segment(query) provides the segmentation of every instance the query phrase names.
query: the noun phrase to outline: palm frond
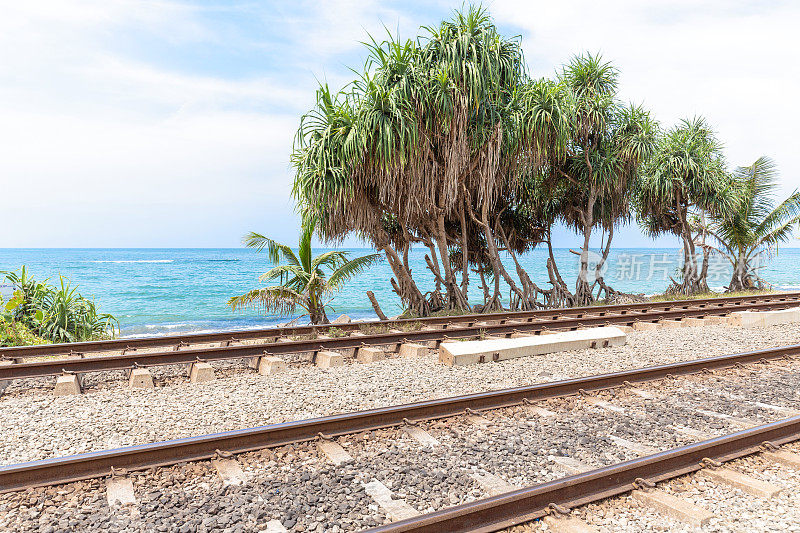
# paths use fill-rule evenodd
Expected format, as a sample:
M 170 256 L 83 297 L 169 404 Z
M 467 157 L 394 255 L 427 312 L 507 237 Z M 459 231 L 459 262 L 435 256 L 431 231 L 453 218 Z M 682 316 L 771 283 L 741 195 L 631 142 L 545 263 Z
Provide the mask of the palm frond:
M 761 236 L 753 248 L 756 249 L 764 249 L 770 254 L 778 245 L 790 239 L 800 220 L 800 216 L 796 216 L 786 220 L 778 226 L 772 229 L 767 233 Z
M 298 252 L 300 263 L 304 271 L 308 272 L 312 270 L 311 263 L 311 242 L 314 231 L 314 225 L 310 224 L 302 225 L 302 230 L 299 242 Z
M 311 266 L 312 269 L 316 269 L 324 266 L 334 270 L 348 261 L 347 256 L 348 258 L 349 252 L 333 250 L 321 254 L 313 259 Z
M 381 261 L 383 257 L 379 254 L 372 254 L 355 258 L 338 267 L 330 276 L 327 283 L 328 289 L 330 291 L 338 290 L 341 286 L 355 276 L 363 272 L 373 265 Z
M 234 310 L 241 310 L 256 307 L 268 313 L 272 313 L 281 315 L 294 314 L 298 306 L 305 308 L 303 301 L 302 295 L 291 289 L 281 286 L 276 286 L 251 290 L 245 294 L 229 298 L 228 305 Z
M 243 237 L 243 244 L 249 248 L 254 248 L 258 253 L 266 248 L 270 262 L 274 264 L 278 264 L 283 260 L 296 265 L 300 264 L 298 258 L 290 247 L 273 240 L 258 233 L 250 232 Z
M 272 281 L 278 279 L 280 284 L 298 292 L 303 292 L 309 278 L 309 273 L 304 270 L 299 265 L 280 265 L 259 276 L 259 281 L 264 282 Z
M 790 196 L 783 201 L 766 215 L 758 224 L 753 231 L 759 235 L 771 232 L 777 226 L 796 223 L 800 218 L 800 192 L 794 191 Z

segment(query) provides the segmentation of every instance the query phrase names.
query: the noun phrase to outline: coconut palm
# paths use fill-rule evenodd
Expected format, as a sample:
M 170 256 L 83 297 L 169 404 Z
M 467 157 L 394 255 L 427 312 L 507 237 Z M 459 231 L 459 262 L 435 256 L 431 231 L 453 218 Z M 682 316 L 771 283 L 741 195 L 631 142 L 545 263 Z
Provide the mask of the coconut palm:
M 720 243 L 718 251 L 730 261 L 733 269 L 732 278 L 727 291 L 737 291 L 763 288 L 768 285 L 757 273 L 759 261 L 763 254 L 770 255 L 777 252 L 778 245 L 791 237 L 793 228 L 800 222 L 800 193 L 796 190 L 779 204 L 775 206 L 775 193 L 778 188 L 776 164 L 768 157 L 762 156 L 749 166 L 736 168 L 733 175 L 738 201 L 735 209 L 730 216 L 712 218 L 710 226 L 711 233 Z
M 710 248 L 702 242 L 703 230 L 692 223 L 692 219 L 701 219 L 707 215 L 728 216 L 733 212 L 735 201 L 730 175 L 725 171 L 721 145 L 704 119 L 699 116 L 689 120 L 683 120 L 659 139 L 657 148 L 646 169 L 637 192 L 638 217 L 646 232 L 653 237 L 663 234 L 672 234 L 681 237 L 683 253 L 682 278 L 680 282 L 674 281 L 668 291 L 683 294 L 694 294 L 708 291 L 706 276 Z M 698 265 L 696 251 L 698 242 L 703 249 L 702 265 Z
M 330 251 L 312 258 L 311 241 L 315 226 L 312 222 L 303 225 L 297 255 L 289 246 L 279 243 L 260 234 L 251 232 L 244 237 L 243 241 L 246 246 L 259 252 L 266 249 L 269 261 L 275 266 L 258 278 L 264 282 L 279 280 L 278 285 L 255 289 L 243 295 L 230 298 L 228 304 L 235 310 L 254 306 L 262 309 L 266 312 L 284 315 L 294 314 L 299 306 L 309 317 L 312 324 L 323 324 L 329 322 L 326 313 L 326 308 L 329 300 L 346 282 L 381 259 L 377 253 L 348 260 L 348 252 L 340 251 Z

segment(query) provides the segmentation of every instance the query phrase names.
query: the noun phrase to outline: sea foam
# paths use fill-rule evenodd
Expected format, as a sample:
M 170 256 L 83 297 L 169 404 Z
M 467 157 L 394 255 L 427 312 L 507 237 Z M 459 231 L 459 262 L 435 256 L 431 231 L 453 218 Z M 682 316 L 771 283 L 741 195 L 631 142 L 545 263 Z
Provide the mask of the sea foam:
M 171 259 L 166 259 L 164 260 L 93 260 L 87 262 L 94 263 L 171 263 L 175 261 Z

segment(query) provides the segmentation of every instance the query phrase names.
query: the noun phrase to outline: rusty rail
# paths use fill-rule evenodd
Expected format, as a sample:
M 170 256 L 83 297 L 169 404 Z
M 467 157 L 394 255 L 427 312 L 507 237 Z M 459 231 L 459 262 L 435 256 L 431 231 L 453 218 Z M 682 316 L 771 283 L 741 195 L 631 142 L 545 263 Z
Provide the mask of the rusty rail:
M 620 315 L 639 312 L 643 310 L 654 311 L 687 310 L 691 308 L 699 308 L 708 311 L 723 307 L 730 308 L 734 307 L 749 308 L 752 304 L 770 302 L 779 307 L 787 307 L 800 304 L 800 291 L 770 294 L 689 300 L 678 300 L 670 302 L 649 302 L 629 304 L 556 309 L 542 309 L 538 310 L 409 319 L 310 326 L 282 327 L 200 334 L 192 334 L 109 340 L 59 344 L 0 348 L 0 357 L 8 359 L 54 355 L 84 354 L 93 352 L 117 350 L 124 351 L 157 347 L 172 348 L 176 346 L 214 342 L 222 343 L 276 337 L 297 336 L 324 333 L 333 328 L 348 332 L 356 331 L 365 326 L 398 328 L 419 323 L 425 326 L 460 324 L 489 321 L 516 320 L 555 320 L 559 317 L 582 318 L 587 315 Z
M 763 310 L 784 308 L 798 305 L 798 300 L 785 298 L 777 300 L 741 303 L 717 303 L 704 307 L 685 307 L 681 305 L 669 310 L 657 309 L 621 310 L 616 315 L 603 312 L 563 318 L 556 316 L 548 320 L 532 318 L 516 321 L 504 317 L 497 325 L 482 325 L 477 323 L 450 327 L 445 330 L 426 330 L 333 338 L 260 343 L 249 345 L 238 345 L 207 348 L 191 348 L 149 353 L 127 353 L 122 355 L 53 359 L 4 365 L 0 365 L 0 381 L 60 375 L 64 372 L 82 373 L 115 370 L 126 370 L 137 367 L 179 364 L 188 364 L 198 361 L 224 360 L 341 349 L 356 349 L 363 346 L 395 345 L 407 342 L 441 341 L 450 338 L 471 338 L 485 334 L 536 333 L 550 329 L 575 329 L 582 327 L 622 324 L 630 325 L 638 321 L 651 321 L 726 314 L 738 309 Z
M 495 409 L 548 398 L 578 394 L 580 390 L 593 391 L 663 378 L 668 376 L 695 373 L 708 370 L 796 355 L 800 354 L 800 344 L 776 348 L 669 364 L 514 388 L 336 415 L 200 436 L 4 466 L 0 466 L 0 493 L 34 486 L 49 485 L 106 476 L 114 469 L 137 470 L 189 461 L 213 458 L 218 450 L 239 453 L 317 439 L 320 435 L 337 436 L 404 424 L 405 422 L 449 417 L 465 413 L 467 409 L 478 410 Z
M 428 514 L 370 529 L 372 533 L 492 532 L 545 516 L 553 504 L 569 509 L 595 501 L 639 489 L 648 482 L 655 483 L 700 470 L 704 459 L 709 458 L 719 462 L 725 462 L 761 451 L 764 444 L 780 445 L 800 439 L 800 415 L 738 432 L 628 461 L 492 497 L 448 508 Z

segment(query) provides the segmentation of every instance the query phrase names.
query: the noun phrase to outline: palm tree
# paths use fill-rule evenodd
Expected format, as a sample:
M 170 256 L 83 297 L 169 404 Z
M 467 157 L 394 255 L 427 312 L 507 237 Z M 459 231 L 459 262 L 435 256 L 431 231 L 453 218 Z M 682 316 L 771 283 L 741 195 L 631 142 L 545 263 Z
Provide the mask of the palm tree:
M 595 300 L 593 288 L 599 284 L 598 298 L 604 289 L 609 297 L 615 291 L 606 286 L 602 279 L 601 270 L 608 256 L 615 226 L 624 222 L 629 216 L 630 191 L 640 178 L 641 168 L 654 150 L 657 124 L 643 108 L 633 105 L 625 106 L 617 99 L 618 71 L 599 55 L 583 54 L 572 58 L 559 76 L 559 85 L 564 88 L 560 111 L 566 124 L 565 134 L 555 139 L 557 148 L 551 161 L 549 175 L 544 184 L 559 201 L 561 209 L 557 217 L 582 237 L 581 250 L 575 252 L 581 259 L 573 298 L 567 298 L 568 304 L 589 305 Z M 589 251 L 591 234 L 598 229 L 604 231 L 605 245 L 601 246 L 600 258 L 594 269 L 595 280 L 590 284 Z M 537 114 L 546 107 L 537 103 L 530 104 L 531 112 Z M 560 290 L 567 295 L 569 289 L 563 284 Z
M 775 192 L 778 187 L 776 165 L 769 157 L 761 156 L 750 166 L 737 168 L 734 172 L 733 176 L 738 202 L 732 216 L 722 217 L 713 217 L 710 226 L 711 233 L 720 243 L 719 252 L 729 260 L 733 268 L 732 278 L 727 291 L 735 291 L 761 289 L 768 285 L 757 273 L 757 263 L 762 255 L 776 253 L 779 243 L 784 242 L 790 238 L 795 225 L 800 223 L 800 194 L 797 190 L 775 207 Z
M 234 310 L 255 306 L 267 312 L 283 315 L 294 314 L 299 306 L 309 317 L 312 324 L 320 324 L 329 323 L 325 310 L 330 297 L 349 280 L 381 259 L 377 253 L 348 260 L 348 252 L 338 251 L 330 251 L 312 258 L 311 240 L 315 227 L 315 223 L 306 223 L 303 227 L 297 255 L 289 246 L 279 243 L 260 234 L 251 232 L 244 237 L 243 242 L 246 246 L 259 252 L 266 248 L 269 260 L 275 266 L 260 277 L 260 281 L 280 280 L 278 285 L 254 289 L 243 295 L 230 298 L 228 304 Z
M 404 40 L 389 34 L 385 40 L 367 42 L 368 60 L 353 82 L 337 93 L 322 85 L 317 92 L 316 106 L 302 117 L 291 158 L 295 173 L 293 192 L 299 204 L 320 219 L 320 236 L 335 242 L 354 232 L 385 254 L 394 276 L 390 283 L 405 305 L 422 316 L 440 308 L 469 309 L 469 271 L 491 272 L 495 275 L 493 292 L 482 280 L 484 310 L 501 308 L 500 281 L 509 287 L 511 308 L 538 307 L 537 297 L 544 294 L 530 278 L 517 257 L 545 241 L 551 219 L 527 200 L 539 173 L 552 173 L 555 181 L 566 181 L 560 172 L 568 174 L 572 182 L 558 190 L 569 213 L 562 215 L 584 236 L 584 257 L 591 231 L 601 225 L 606 231 L 626 218 L 629 211 L 625 191 L 652 147 L 655 122 L 639 107 L 624 108 L 616 100 L 616 70 L 596 56 L 577 57 L 558 80 L 530 79 L 519 37 L 503 37 L 484 7 L 469 6 L 438 25 L 424 27 L 416 39 Z M 433 276 L 433 289 L 426 292 L 417 285 L 408 260 L 410 246 L 420 244 L 428 250 L 425 263 Z M 577 288 L 582 303 L 593 298 L 585 280 L 588 263 L 584 261 Z M 515 272 L 503 264 L 504 256 L 511 258 Z
M 646 169 L 637 192 L 638 217 L 648 235 L 674 234 L 682 239 L 683 256 L 682 279 L 680 283 L 674 281 L 668 291 L 683 294 L 693 294 L 707 292 L 706 275 L 710 248 L 701 240 L 705 230 L 692 223 L 694 219 L 702 220 L 705 215 L 729 216 L 733 212 L 735 197 L 730 177 L 724 168 L 721 145 L 703 118 L 697 117 L 690 120 L 683 120 L 659 139 L 657 148 Z M 703 265 L 697 265 L 696 250 L 698 241 L 703 249 Z
M 404 41 L 391 35 L 384 41 L 368 43 L 369 58 L 363 72 L 351 85 L 333 95 L 325 85 L 318 90 L 316 106 L 302 118 L 292 158 L 295 169 L 294 195 L 302 206 L 313 211 L 320 220 L 320 236 L 335 241 L 353 231 L 385 254 L 394 275 L 392 286 L 407 306 L 423 316 L 440 305 L 457 309 L 468 309 L 469 266 L 486 266 L 485 259 L 508 284 L 515 283 L 500 263 L 499 249 L 508 249 L 498 229 L 507 220 L 500 217 L 513 193 L 518 168 L 533 156 L 535 131 L 525 127 L 521 94 L 528 80 L 519 39 L 501 37 L 484 8 L 471 7 L 436 26 L 426 27 L 417 39 Z M 436 289 L 424 295 L 412 277 L 407 255 L 412 244 L 422 244 L 431 252 L 426 263 L 434 276 Z M 532 236 L 505 228 L 513 251 L 531 246 Z

